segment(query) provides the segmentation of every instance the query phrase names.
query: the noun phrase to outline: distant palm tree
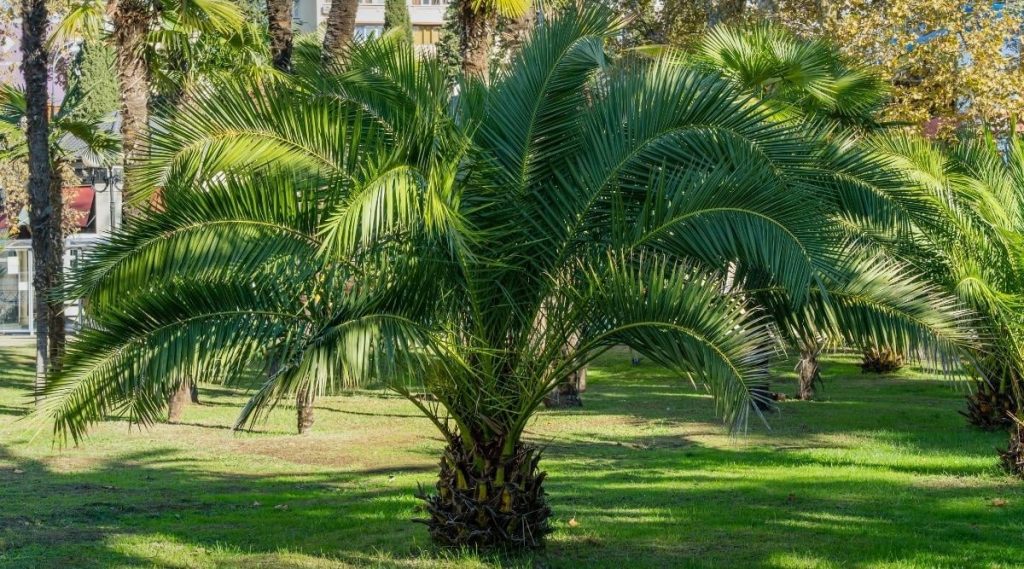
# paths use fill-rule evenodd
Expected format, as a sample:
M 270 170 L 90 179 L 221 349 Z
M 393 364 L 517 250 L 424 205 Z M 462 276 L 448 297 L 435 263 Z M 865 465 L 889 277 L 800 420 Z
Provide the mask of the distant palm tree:
M 202 35 L 234 36 L 245 24 L 237 4 L 228 0 L 80 0 L 72 3 L 67 14 L 55 30 L 51 41 L 58 42 L 80 37 L 103 38 L 114 44 L 121 109 L 122 158 L 125 171 L 129 170 L 139 158 L 145 132 L 149 125 L 153 74 L 153 68 L 174 67 L 178 62 L 161 58 L 162 54 L 172 52 L 179 55 L 185 52 L 181 47 Z M 128 177 L 123 188 L 127 214 L 135 211 L 133 189 Z
M 26 109 L 26 143 L 29 172 L 28 191 L 31 205 L 30 222 L 33 232 L 34 271 L 36 351 L 35 395 L 37 402 L 44 387 L 49 365 L 47 304 L 44 296 L 51 288 L 53 278 L 50 272 L 56 252 L 51 249 L 53 245 L 53 202 L 50 189 L 51 177 L 48 138 L 48 53 L 44 42 L 48 20 L 46 0 L 22 0 L 22 38 L 21 45 L 23 78 L 30 97 Z
M 843 329 L 871 330 L 904 346 L 951 354 L 967 339 L 956 310 L 935 314 L 918 305 L 932 293 L 909 278 L 900 293 L 901 305 L 870 302 L 880 272 L 889 281 L 906 274 L 878 265 L 858 275 L 840 234 L 824 223 L 820 183 L 858 193 L 860 187 L 819 166 L 823 140 L 776 120 L 720 79 L 663 62 L 610 67 L 603 52 L 606 40 L 618 31 L 609 11 L 593 8 L 567 13 L 545 25 L 491 85 L 466 81 L 454 98 L 440 63 L 416 57 L 410 45 L 390 35 L 355 47 L 341 73 L 281 82 L 224 84 L 155 129 L 146 167 L 138 171 L 138 188 L 163 189 L 163 202 L 105 244 L 76 274 L 70 292 L 87 299 L 95 326 L 82 332 L 69 351 L 64 371 L 50 382 L 47 393 L 58 433 L 79 441 L 91 424 L 118 410 L 139 424 L 154 421 L 173 386 L 200 369 L 209 381 L 249 381 L 270 375 L 242 412 L 236 427 L 252 426 L 279 401 L 377 383 L 402 394 L 426 415 L 447 440 L 435 493 L 425 494 L 428 531 L 441 544 L 535 548 L 550 530 L 538 449 L 522 438 L 541 402 L 563 378 L 613 346 L 625 345 L 711 392 L 722 417 L 738 428 L 766 402 L 756 389 L 774 341 L 757 298 L 769 294 L 793 306 L 850 302 L 861 307 Z M 741 289 L 757 272 L 764 291 Z M 744 277 L 726 287 L 729 265 Z M 914 318 L 923 309 L 933 321 Z M 844 155 L 856 162 L 856 147 Z
M 65 345 L 65 327 L 64 306 L 60 292 L 63 270 L 63 241 L 65 234 L 63 204 L 63 171 L 70 169 L 79 157 L 100 165 L 110 165 L 118 158 L 119 138 L 110 133 L 106 123 L 99 119 L 81 116 L 78 104 L 84 100 L 77 91 L 71 90 L 65 98 L 65 102 L 49 120 L 47 143 L 49 170 L 47 229 L 41 236 L 49 241 L 45 249 L 48 253 L 40 256 L 46 261 L 41 273 L 48 285 L 36 293 L 41 304 L 37 304 L 36 309 L 46 308 L 41 313 L 46 320 L 46 327 L 36 329 L 47 345 L 48 366 L 58 370 Z M 31 161 L 29 138 L 23 126 L 27 121 L 30 105 L 26 92 L 12 85 L 0 85 L 0 160 Z M 40 206 L 34 199 L 30 205 L 30 219 L 32 209 Z M 32 226 L 33 237 L 40 227 Z
M 323 44 L 323 57 L 327 60 L 339 61 L 344 57 L 346 48 L 353 40 L 357 13 L 359 4 L 358 0 L 333 0 L 328 16 Z

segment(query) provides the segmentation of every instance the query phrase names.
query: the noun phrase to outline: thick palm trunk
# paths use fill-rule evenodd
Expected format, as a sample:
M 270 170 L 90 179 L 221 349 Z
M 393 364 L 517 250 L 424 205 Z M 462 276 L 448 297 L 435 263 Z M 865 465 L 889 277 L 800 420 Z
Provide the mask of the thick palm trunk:
M 297 416 L 297 429 L 299 434 L 303 434 L 307 432 L 312 428 L 314 421 L 314 414 L 313 409 L 314 397 L 305 389 L 300 389 L 297 394 L 296 398 Z
M 180 422 L 184 411 L 191 399 L 192 395 L 192 384 L 190 380 L 183 380 L 175 391 L 171 396 L 168 403 L 168 422 L 174 424 Z
M 293 42 L 292 23 L 292 2 L 288 0 L 267 0 L 268 29 L 270 40 L 270 51 L 274 67 L 281 71 L 287 72 L 291 70 L 291 59 Z
M 817 384 L 819 383 L 821 378 L 817 352 L 809 350 L 801 351 L 800 360 L 797 367 L 798 375 L 798 389 L 797 398 L 805 401 L 814 399 Z
M 148 125 L 150 80 L 149 69 L 145 58 L 146 40 L 153 18 L 153 11 L 146 0 L 113 0 L 113 33 L 116 49 L 116 61 L 122 117 L 121 131 L 124 169 L 126 173 L 122 190 L 124 198 L 123 215 L 126 221 L 139 214 L 138 209 L 129 202 L 133 197 L 131 177 L 127 175 L 133 164 L 140 159 L 143 146 L 143 136 Z
M 540 454 L 537 448 L 521 443 L 515 445 L 511 453 L 503 456 L 501 440 L 487 446 L 467 447 L 457 438 L 446 449 L 442 458 L 435 494 L 428 495 L 421 489 L 419 497 L 426 501 L 427 518 L 418 521 L 426 524 L 433 539 L 441 545 L 505 549 L 522 549 L 542 547 L 547 534 L 551 532 L 549 521 L 551 511 L 547 505 L 543 484 L 546 474 L 538 470 Z
M 345 59 L 345 52 L 354 35 L 356 18 L 358 7 L 358 0 L 333 0 L 328 17 L 323 45 L 323 57 L 325 61 L 337 62 Z
M 45 384 L 49 363 L 48 338 L 48 297 L 52 283 L 51 269 L 53 256 L 52 219 L 54 214 L 50 196 L 51 178 L 52 174 L 48 138 L 48 99 L 47 95 L 48 65 L 45 43 L 48 14 L 45 0 L 22 0 L 22 71 L 25 84 L 29 176 L 30 224 L 33 255 L 34 321 L 36 336 L 36 363 L 35 394 L 38 403 Z
M 460 24 L 460 49 L 462 60 L 462 68 L 465 75 L 487 81 L 489 73 L 489 59 L 493 41 L 493 34 L 496 22 L 496 13 L 484 6 L 474 8 L 469 0 L 462 0 L 459 10 Z

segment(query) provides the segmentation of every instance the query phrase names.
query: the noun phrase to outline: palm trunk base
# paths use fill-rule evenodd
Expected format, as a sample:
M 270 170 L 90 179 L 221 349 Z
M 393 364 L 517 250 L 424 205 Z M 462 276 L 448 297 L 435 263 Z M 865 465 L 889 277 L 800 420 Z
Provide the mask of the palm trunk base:
M 1008 472 L 1021 478 L 1024 478 L 1024 417 L 1018 415 L 1016 419 L 1013 419 L 1013 424 L 1010 431 L 1010 442 L 1007 450 L 1001 453 L 1002 464 Z
M 300 435 L 304 434 L 310 430 L 314 423 L 314 417 L 313 402 L 307 396 L 305 390 L 301 390 L 296 397 L 297 419 L 297 430 Z
M 543 402 L 546 408 L 560 408 L 583 407 L 583 402 L 581 394 L 586 391 L 587 385 L 587 368 L 583 367 L 572 374 L 550 392 L 545 398 Z
M 1013 425 L 1011 414 L 1017 407 L 1010 389 L 983 379 L 975 381 L 975 388 L 967 398 L 967 410 L 959 412 L 973 425 L 984 430 L 993 431 L 1007 428 Z
M 184 380 L 170 398 L 168 402 L 168 422 L 173 424 L 180 423 L 185 408 L 191 400 L 191 381 Z
M 897 352 L 891 348 L 887 347 L 878 348 L 876 347 L 864 351 L 861 367 L 862 371 L 866 373 L 877 373 L 879 374 L 896 372 L 902 368 L 904 364 L 904 358 Z
M 820 368 L 816 355 L 803 354 L 801 357 L 798 367 L 799 378 L 798 385 L 797 399 L 806 401 L 815 399 L 816 389 L 821 380 Z
M 543 548 L 546 535 L 552 531 L 549 521 L 551 511 L 547 505 L 543 484 L 546 474 L 538 470 L 540 452 L 536 447 L 519 443 L 510 458 L 502 463 L 500 447 L 477 449 L 477 462 L 459 439 L 445 449 L 435 494 L 427 494 L 421 486 L 418 497 L 424 500 L 428 518 L 415 520 L 426 525 L 435 543 L 445 546 L 508 550 Z M 504 481 L 498 482 L 499 471 L 504 472 Z

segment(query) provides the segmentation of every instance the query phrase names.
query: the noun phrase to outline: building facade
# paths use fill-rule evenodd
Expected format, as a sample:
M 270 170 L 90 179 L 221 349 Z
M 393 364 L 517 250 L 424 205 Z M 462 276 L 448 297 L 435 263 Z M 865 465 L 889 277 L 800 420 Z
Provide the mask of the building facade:
M 408 0 L 411 24 L 413 28 L 414 43 L 421 49 L 432 49 L 439 39 L 449 0 Z M 300 31 L 308 33 L 317 31 L 325 25 L 331 6 L 331 0 L 295 0 L 293 17 L 294 24 Z M 382 33 L 384 28 L 384 8 L 385 0 L 360 0 L 356 21 L 355 37 L 362 39 Z

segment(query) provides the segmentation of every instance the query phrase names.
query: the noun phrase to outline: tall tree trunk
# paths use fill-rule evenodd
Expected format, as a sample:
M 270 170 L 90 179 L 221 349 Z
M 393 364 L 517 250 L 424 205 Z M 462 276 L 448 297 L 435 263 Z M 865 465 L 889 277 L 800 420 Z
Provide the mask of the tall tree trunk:
M 287 72 L 291 71 L 291 59 L 293 42 L 292 23 L 292 0 L 266 0 L 268 20 L 268 30 L 270 38 L 270 50 L 274 67 L 280 71 Z
M 187 406 L 192 396 L 192 382 L 185 378 L 180 384 L 168 401 L 168 422 L 173 424 L 180 423 L 184 410 Z
M 133 164 L 141 158 L 144 132 L 148 125 L 149 113 L 149 100 L 151 80 L 148 66 L 145 58 L 146 40 L 154 18 L 151 6 L 147 0 L 112 0 L 113 18 L 113 33 L 116 50 L 116 65 L 120 90 L 122 121 L 121 129 L 124 170 L 125 174 L 122 188 L 123 200 L 123 218 L 127 221 L 139 214 L 138 206 L 129 202 L 133 197 L 129 172 Z
M 347 48 L 353 38 L 355 30 L 355 24 L 358 7 L 358 0 L 333 0 L 327 20 L 322 55 L 325 62 L 338 62 L 344 60 Z
M 297 429 L 299 434 L 303 434 L 307 432 L 311 429 L 314 422 L 313 406 L 314 398 L 306 389 L 300 389 L 296 395 L 297 417 Z
M 471 0 L 462 0 L 459 8 L 460 26 L 460 48 L 463 73 L 468 77 L 475 77 L 486 82 L 489 77 L 489 59 L 493 40 L 493 36 L 496 20 L 496 13 L 492 10 L 483 5 L 474 9 Z
M 47 86 L 48 78 L 48 56 L 45 46 L 48 18 L 46 0 L 22 0 L 22 72 L 25 83 L 29 176 L 30 224 L 33 255 L 34 317 L 36 337 L 36 358 L 35 397 L 38 404 L 45 384 L 49 364 L 47 302 L 52 280 L 49 271 L 52 264 L 52 224 L 53 209 L 50 198 L 51 168 L 48 134 L 49 127 Z
M 444 450 L 435 494 L 428 495 L 421 489 L 419 497 L 426 501 L 427 518 L 416 521 L 426 524 L 432 538 L 438 543 L 445 546 L 515 549 L 539 548 L 543 545 L 545 536 L 552 530 L 549 523 L 551 511 L 547 505 L 543 485 L 545 474 L 537 469 L 541 454 L 537 448 L 521 443 L 515 444 L 509 454 L 503 453 L 504 443 L 499 440 L 484 446 L 477 445 L 469 448 L 458 437 Z
M 800 360 L 797 367 L 799 375 L 798 391 L 797 398 L 805 401 L 814 399 L 817 383 L 820 382 L 820 368 L 818 360 L 818 351 L 811 349 L 806 349 L 801 351 Z
M 66 341 L 66 323 L 63 299 L 58 295 L 63 283 L 63 258 L 64 254 L 63 229 L 64 206 L 63 199 L 63 181 L 57 169 L 51 169 L 50 190 L 49 196 L 51 207 L 50 250 L 48 274 L 50 278 L 49 289 L 50 293 L 47 299 L 47 307 L 49 368 L 54 371 L 61 370 Z

